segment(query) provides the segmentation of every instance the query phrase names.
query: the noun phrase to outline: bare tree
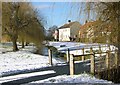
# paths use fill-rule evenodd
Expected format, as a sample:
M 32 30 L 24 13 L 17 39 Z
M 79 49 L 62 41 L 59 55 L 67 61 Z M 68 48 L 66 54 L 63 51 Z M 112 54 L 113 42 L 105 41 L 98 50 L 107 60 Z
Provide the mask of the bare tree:
M 98 32 L 97 32 L 99 35 L 100 31 L 100 30 L 105 31 L 106 31 L 110 30 L 111 34 L 110 32 L 110 38 L 109 36 L 110 40 L 110 44 L 112 44 L 118 47 L 118 54 L 120 57 L 120 9 L 119 11 L 120 7 L 120 2 L 99 2 L 95 3 L 97 2 L 91 2 L 93 3 L 88 3 L 90 8 L 85 9 L 87 10 L 91 10 L 95 12 L 97 16 L 96 15 L 96 20 L 99 19 L 103 22 L 99 24 L 96 28 Z M 88 11 L 88 14 L 90 14 L 89 12 L 91 11 Z
M 18 50 L 17 43 L 16 44 L 19 35 L 20 36 L 22 37 L 22 40 L 25 40 L 23 39 L 24 37 L 20 35 L 24 34 L 28 32 L 28 28 L 30 32 L 30 29 L 31 29 L 33 33 L 34 35 L 34 30 L 37 30 L 35 29 L 40 30 L 35 32 L 37 32 L 36 34 L 38 33 L 39 34 L 38 32 L 42 32 L 43 26 L 42 27 L 42 23 L 39 22 L 41 22 L 38 18 L 36 13 L 33 9 L 30 3 L 24 2 L 3 2 L 2 5 L 2 22 L 3 34 L 5 34 L 9 35 L 11 40 L 13 43 L 13 51 L 17 51 Z M 37 24 L 39 25 L 35 27 L 37 28 L 32 29 L 33 28 L 30 28 L 31 24 L 35 24 L 33 25 L 34 27 L 36 23 Z M 27 36 L 31 38 L 30 39 L 33 38 L 33 37 L 31 37 L 32 35 Z M 43 38 L 39 39 L 41 40 L 39 43 L 43 40 Z M 42 35 L 44 33 L 41 33 L 40 37 Z M 38 40 L 38 37 L 37 39 L 34 37 L 34 39 Z

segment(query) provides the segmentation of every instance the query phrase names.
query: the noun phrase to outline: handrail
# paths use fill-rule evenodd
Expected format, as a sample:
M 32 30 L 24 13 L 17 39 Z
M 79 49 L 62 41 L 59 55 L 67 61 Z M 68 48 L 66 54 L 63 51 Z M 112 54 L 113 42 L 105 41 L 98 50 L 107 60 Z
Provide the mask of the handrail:
M 89 53 L 87 54 L 75 55 L 74 56 L 74 57 L 85 56 L 91 55 L 100 54 L 108 53 L 108 51 L 107 51 L 105 52 L 96 52 L 98 53 L 94 52 L 92 53 L 94 54 Z M 113 51 L 109 51 L 110 52 L 115 52 L 115 50 Z
M 67 56 L 66 54 L 67 59 L 67 63 L 69 64 L 70 71 L 70 75 L 74 75 L 75 71 L 75 67 L 74 58 L 77 57 L 82 57 L 83 62 L 85 58 L 85 56 L 88 56 L 89 54 L 90 58 L 90 71 L 93 75 L 95 72 L 95 70 L 96 66 L 95 68 L 96 62 L 95 63 L 96 59 L 96 56 L 94 55 L 99 54 L 101 55 L 99 56 L 103 56 L 100 54 L 102 54 L 106 53 L 105 60 L 105 64 L 107 69 L 111 68 L 110 67 L 110 56 L 111 52 L 114 52 L 115 56 L 113 62 L 114 62 L 116 67 L 119 65 L 118 59 L 118 55 L 117 52 L 118 54 L 118 49 L 112 50 L 109 48 L 110 49 L 105 51 L 105 52 L 101 50 L 101 49 L 100 45 L 99 48 L 98 52 L 94 52 L 93 47 L 90 47 L 89 50 L 90 52 L 89 53 L 85 53 L 85 49 L 84 51 L 85 48 L 81 48 L 82 52 L 81 54 L 77 55 L 70 54 L 71 49 L 70 51 L 70 49 L 66 49 L 66 52 Z M 52 60 L 52 50 L 48 49 L 49 57 L 49 62 L 51 66 L 53 65 Z
M 94 48 L 98 48 L 98 50 L 100 46 L 100 48 L 105 47 L 106 47 L 110 49 L 110 48 L 109 44 L 108 46 L 101 46 L 97 45 L 97 46 L 89 46 L 91 47 L 86 46 L 82 47 L 78 46 L 75 46 L 78 48 L 70 47 L 72 48 L 61 49 L 57 51 L 66 51 L 68 49 L 71 51 L 78 50 L 82 50 L 83 48 L 86 49 L 90 49 L 92 47 L 94 50 Z
M 70 65 L 70 75 L 74 75 L 74 72 L 75 72 L 75 68 L 74 68 L 75 66 L 74 65 L 75 65 L 74 61 L 77 61 L 77 60 L 74 60 L 75 57 L 79 57 L 79 56 L 87 56 L 87 55 L 90 55 L 90 71 L 92 74 L 95 74 L 95 68 L 96 68 L 95 65 L 98 64 L 95 62 L 97 60 L 95 59 L 95 54 L 103 54 L 103 53 L 106 53 L 106 56 L 105 56 L 105 65 L 107 70 L 108 69 L 112 67 L 110 66 L 110 52 L 115 52 L 115 57 L 114 57 L 115 59 L 113 61 L 114 62 L 116 67 L 118 66 L 118 56 L 117 56 L 117 50 L 111 51 L 110 50 L 107 50 L 106 52 L 103 52 L 99 50 L 99 52 L 96 53 L 95 52 L 93 52 L 92 48 L 90 48 L 90 53 L 89 54 L 82 54 L 82 55 L 73 55 L 73 54 L 70 54 L 70 61 L 69 61 L 69 65 Z M 101 56 L 101 55 L 100 56 Z M 99 64 L 99 63 L 98 63 Z

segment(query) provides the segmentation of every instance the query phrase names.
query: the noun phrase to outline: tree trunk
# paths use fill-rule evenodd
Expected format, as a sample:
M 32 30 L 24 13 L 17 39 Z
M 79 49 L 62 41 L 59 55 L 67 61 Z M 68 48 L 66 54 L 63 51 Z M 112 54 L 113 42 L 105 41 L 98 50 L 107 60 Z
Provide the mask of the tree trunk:
M 120 55 L 120 46 L 118 46 L 118 61 L 120 65 L 120 57 L 119 59 Z
M 30 43 L 26 42 L 25 46 L 29 46 L 27 45 Z
M 24 43 L 24 39 L 22 39 L 22 48 L 26 47 L 25 46 Z
M 19 50 L 17 46 L 17 38 L 18 38 L 17 34 L 12 34 L 14 35 L 10 36 L 13 44 L 13 51 L 18 51 Z
M 13 38 L 12 40 L 13 44 L 13 51 L 18 51 L 17 43 L 15 42 L 17 42 L 17 38 Z
M 22 48 L 24 48 L 25 47 L 24 42 L 23 40 L 22 42 Z
M 118 49 L 118 64 L 120 64 L 120 19 L 118 19 L 118 23 L 117 32 L 117 37 Z M 118 18 L 120 18 L 119 15 Z M 119 9 L 119 8 L 118 7 L 118 9 Z M 120 14 L 120 11 L 119 12 Z

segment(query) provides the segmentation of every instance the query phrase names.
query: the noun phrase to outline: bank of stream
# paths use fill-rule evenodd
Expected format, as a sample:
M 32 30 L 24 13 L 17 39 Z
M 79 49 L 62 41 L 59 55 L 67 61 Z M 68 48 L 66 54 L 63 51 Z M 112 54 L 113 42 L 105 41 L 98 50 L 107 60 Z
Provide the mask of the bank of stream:
M 52 56 L 57 59 L 58 57 L 59 60 L 66 61 L 66 56 L 65 58 L 66 54 L 64 53 L 62 53 L 58 51 L 55 47 L 51 46 L 44 46 L 42 50 L 43 52 L 42 51 L 43 54 L 41 55 L 48 56 L 48 49 L 51 49 L 52 51 Z

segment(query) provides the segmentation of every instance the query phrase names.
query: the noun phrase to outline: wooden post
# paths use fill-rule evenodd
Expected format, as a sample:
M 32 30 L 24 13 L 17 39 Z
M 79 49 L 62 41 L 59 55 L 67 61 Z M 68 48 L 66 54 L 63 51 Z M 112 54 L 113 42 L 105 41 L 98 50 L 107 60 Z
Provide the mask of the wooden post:
M 67 49 L 66 54 L 67 59 L 67 63 L 69 63 L 70 57 L 70 53 L 69 49 Z
M 107 51 L 106 58 L 106 68 L 109 69 L 109 63 L 110 51 Z
M 74 65 L 74 55 L 70 55 L 70 64 L 69 62 L 70 66 L 70 75 L 74 75 L 75 68 Z
M 84 48 L 82 48 L 82 54 L 83 52 L 82 61 L 86 60 L 85 59 L 84 52 Z
M 90 48 L 91 60 L 91 73 L 94 74 L 95 72 L 95 58 L 92 48 Z
M 118 65 L 118 53 L 116 49 L 115 50 L 115 66 L 117 69 Z
M 108 45 L 109 49 L 110 52 L 111 50 L 110 45 Z
M 50 49 L 48 49 L 49 59 L 49 64 L 52 65 L 52 50 Z
M 102 49 L 101 51 L 101 46 L 99 44 L 99 50 L 100 56 L 101 58 Z

